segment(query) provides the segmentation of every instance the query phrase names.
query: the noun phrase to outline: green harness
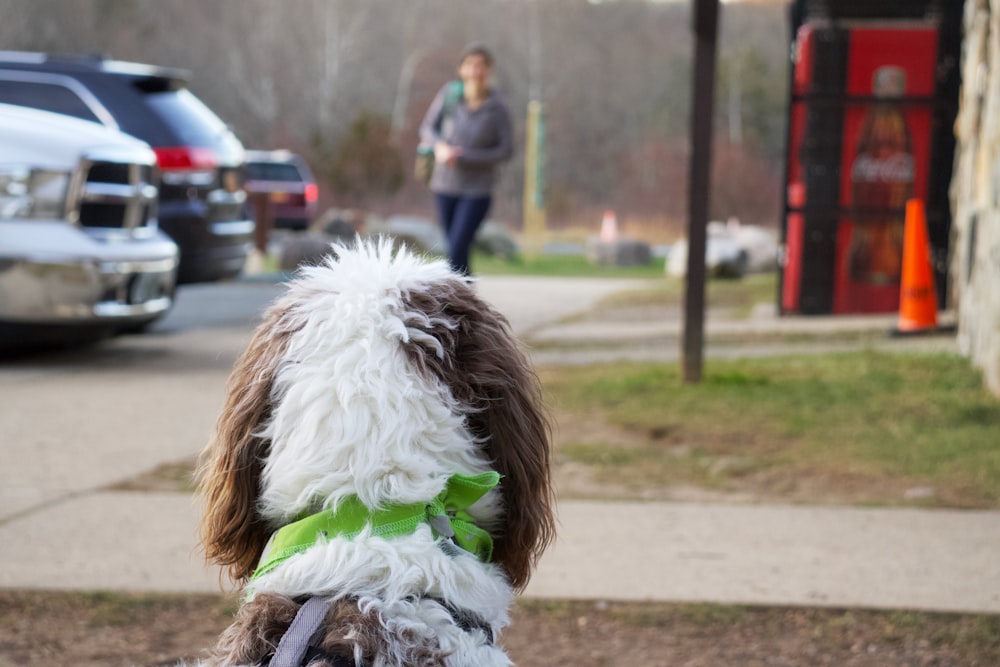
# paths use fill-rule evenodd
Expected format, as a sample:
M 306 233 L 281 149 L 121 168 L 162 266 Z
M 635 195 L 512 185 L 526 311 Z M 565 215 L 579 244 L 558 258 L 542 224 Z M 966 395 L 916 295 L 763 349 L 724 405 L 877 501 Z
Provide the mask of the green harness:
M 466 510 L 498 484 L 501 476 L 491 471 L 474 476 L 454 475 L 448 479 L 445 489 L 437 497 L 426 503 L 388 505 L 377 509 L 369 509 L 355 496 L 347 497 L 340 502 L 335 510 L 327 510 L 309 515 L 283 527 L 274 533 L 268 550 L 252 578 L 257 578 L 269 572 L 291 556 L 303 552 L 322 538 L 327 540 L 336 537 L 351 539 L 366 530 L 373 536 L 388 538 L 404 536 L 413 533 L 420 524 L 428 523 L 437 535 L 450 539 L 460 547 L 487 563 L 491 559 L 493 545 L 491 536 L 484 530 L 475 525 L 473 518 Z

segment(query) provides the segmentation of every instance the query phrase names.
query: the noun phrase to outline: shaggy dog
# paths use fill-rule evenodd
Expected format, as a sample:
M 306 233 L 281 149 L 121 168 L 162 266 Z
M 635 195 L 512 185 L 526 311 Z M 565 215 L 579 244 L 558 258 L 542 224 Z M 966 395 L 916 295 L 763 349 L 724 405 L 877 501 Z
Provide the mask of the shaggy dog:
M 547 422 L 541 409 L 539 386 L 504 317 L 482 300 L 467 279 L 450 272 L 445 262 L 424 260 L 383 240 L 336 247 L 323 264 L 303 268 L 271 308 L 230 376 L 224 408 L 202 462 L 199 481 L 207 507 L 200 529 L 207 560 L 222 565 L 246 593 L 239 612 L 214 649 L 209 665 L 392 665 L 499 666 L 511 663 L 495 639 L 506 623 L 514 592 L 525 587 L 534 564 L 554 535 Z M 291 663 L 279 643 L 298 644 Z M 313 617 L 286 631 L 308 606 Z

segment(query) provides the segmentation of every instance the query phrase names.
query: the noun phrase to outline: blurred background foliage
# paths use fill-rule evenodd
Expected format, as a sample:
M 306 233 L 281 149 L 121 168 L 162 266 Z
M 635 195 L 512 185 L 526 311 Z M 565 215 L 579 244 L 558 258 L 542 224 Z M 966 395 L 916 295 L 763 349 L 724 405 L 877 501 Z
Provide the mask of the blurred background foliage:
M 613 208 L 623 217 L 680 229 L 685 218 L 692 44 L 688 2 L 539 0 L 212 0 L 0 0 L 0 47 L 58 53 L 104 53 L 116 58 L 189 69 L 192 90 L 228 122 L 248 148 L 289 148 L 303 154 L 322 180 L 322 204 L 363 207 L 379 213 L 431 211 L 430 197 L 409 176 L 420 120 L 434 93 L 454 74 L 461 47 L 473 40 L 487 43 L 497 55 L 495 78 L 513 110 L 518 146 L 523 145 L 526 106 L 532 96 L 540 98 L 546 108 L 546 187 L 549 221 L 553 227 L 598 219 L 602 209 Z M 721 18 L 712 217 L 776 226 L 780 208 L 789 43 L 784 1 L 724 3 Z M 524 162 L 516 158 L 504 171 L 494 210 L 496 218 L 519 226 Z

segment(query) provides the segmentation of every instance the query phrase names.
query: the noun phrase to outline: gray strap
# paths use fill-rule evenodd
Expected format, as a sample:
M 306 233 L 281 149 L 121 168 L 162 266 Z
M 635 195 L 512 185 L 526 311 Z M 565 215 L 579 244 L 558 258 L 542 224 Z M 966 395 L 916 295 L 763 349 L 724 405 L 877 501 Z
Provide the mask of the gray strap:
M 274 656 L 269 663 L 270 667 L 300 667 L 310 643 L 325 618 L 331 602 L 331 598 L 321 597 L 312 597 L 302 605 L 293 621 L 277 646 Z
M 447 539 L 451 539 L 455 537 L 455 533 L 447 516 L 443 515 L 436 515 L 429 518 L 429 523 L 437 534 Z

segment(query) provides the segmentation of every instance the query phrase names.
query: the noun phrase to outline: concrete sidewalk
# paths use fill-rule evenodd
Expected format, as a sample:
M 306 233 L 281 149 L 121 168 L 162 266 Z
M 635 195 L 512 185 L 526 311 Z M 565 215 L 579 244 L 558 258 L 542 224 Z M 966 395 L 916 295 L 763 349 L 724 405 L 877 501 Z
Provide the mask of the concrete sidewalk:
M 529 597 L 881 608 L 1000 613 L 1000 512 L 945 511 L 567 501 L 559 504 L 559 540 L 543 559 L 525 594 Z M 196 504 L 189 494 L 102 492 L 87 494 L 36 514 L 0 525 L 5 567 L 0 569 L 0 586 L 12 588 L 133 590 L 171 592 L 219 592 L 220 572 L 203 566 L 195 546 Z
M 219 571 L 205 568 L 196 549 L 197 500 L 185 493 L 117 490 L 118 483 L 164 463 L 188 460 L 199 450 L 216 416 L 228 367 L 248 336 L 247 328 L 222 327 L 212 332 L 190 331 L 176 336 L 127 339 L 67 373 L 54 365 L 1 371 L 0 379 L 6 402 L 0 421 L 6 470 L 0 470 L 4 503 L 0 504 L 0 586 L 12 588 L 91 589 L 218 592 Z M 834 606 L 1000 613 L 1000 512 L 668 503 L 563 501 L 559 505 L 559 540 L 543 559 L 525 595 L 533 597 Z M 578 282 L 501 279 L 482 284 L 484 294 L 510 316 L 516 330 L 530 342 L 546 342 L 533 353 L 551 363 L 581 363 L 580 332 L 598 325 L 567 322 L 552 300 L 567 299 L 585 287 Z M 600 335 L 587 342 L 592 352 L 649 349 L 651 358 L 667 359 L 671 342 L 663 327 L 650 334 L 647 323 L 621 321 L 616 327 L 600 322 Z M 141 431 L 122 432 L 115 417 L 171 401 L 171 412 L 160 411 Z M 853 332 L 882 330 L 886 318 L 859 318 Z M 591 303 L 616 288 L 602 283 L 582 303 Z M 950 336 L 923 340 L 945 350 L 955 347 Z M 763 323 L 754 344 L 769 344 Z M 167 341 L 184 350 L 182 365 Z M 788 343 L 777 341 L 772 347 L 787 350 Z M 787 324 L 772 320 L 772 332 Z

